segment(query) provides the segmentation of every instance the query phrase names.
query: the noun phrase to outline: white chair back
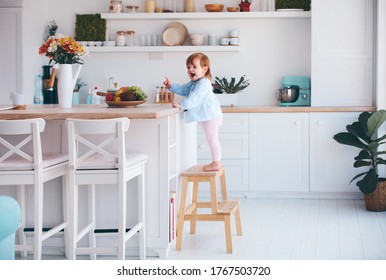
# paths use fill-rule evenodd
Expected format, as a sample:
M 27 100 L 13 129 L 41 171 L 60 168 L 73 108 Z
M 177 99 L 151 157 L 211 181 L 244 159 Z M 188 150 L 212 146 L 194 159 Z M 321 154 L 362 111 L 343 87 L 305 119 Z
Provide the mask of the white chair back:
M 66 119 L 66 124 L 68 128 L 69 154 L 69 169 L 117 169 L 125 167 L 126 159 L 126 153 L 124 137 L 124 133 L 128 131 L 130 124 L 130 120 L 127 118 L 115 118 L 111 119 L 92 120 L 76 119 Z M 110 149 L 113 145 L 114 149 Z
M 43 153 L 41 138 L 41 133 L 44 131 L 46 123 L 44 119 L 40 118 L 35 119 L 15 120 L 0 120 L 0 186 L 16 186 L 18 201 L 20 205 L 22 215 L 21 224 L 19 231 L 18 238 L 19 243 L 14 249 L 22 252 L 22 256 L 27 257 L 27 251 L 33 251 L 34 259 L 41 259 L 43 241 L 51 237 L 64 230 L 63 237 L 66 251 L 68 222 L 67 203 L 68 205 L 66 182 L 66 168 L 68 161 L 68 155 L 59 153 Z M 42 231 L 45 226 L 43 209 L 50 211 L 56 207 L 45 208 L 53 205 L 44 205 L 45 195 L 44 189 L 51 185 L 45 186 L 45 183 L 59 177 L 62 177 L 63 220 L 54 225 L 50 224 L 50 230 Z M 27 231 L 26 214 L 30 207 L 26 199 L 26 185 L 33 185 L 33 245 L 28 244 L 25 232 Z
M 15 120 L 0 120 L 0 147 L 1 151 L 0 158 L 0 167 L 8 170 L 33 169 L 38 168 L 42 162 L 42 151 L 40 133 L 44 131 L 45 125 L 44 119 L 39 118 L 35 119 Z M 20 135 L 20 138 L 15 141 L 15 135 Z M 29 145 L 27 145 L 32 143 L 32 150 Z M 13 136 L 8 138 L 7 136 Z
M 145 166 L 147 159 L 147 155 L 142 153 L 126 153 L 125 133 L 129 130 L 130 120 L 126 118 L 100 119 L 74 119 L 68 118 L 66 122 L 68 137 L 69 167 L 68 171 L 70 211 L 70 239 L 69 259 L 76 259 L 77 254 L 90 254 L 90 259 L 96 259 L 96 254 L 115 254 L 120 259 L 125 259 L 126 242 L 139 232 L 139 244 L 140 258 L 144 260 L 146 256 L 145 235 L 145 198 Z M 117 233 L 109 233 L 117 236 L 117 242 L 113 247 L 97 246 L 96 237 L 96 184 L 101 188 L 105 185 L 117 185 L 117 199 L 118 215 L 112 215 L 111 219 L 116 221 Z M 130 228 L 128 231 L 126 217 L 128 212 L 127 201 L 128 182 L 137 176 L 138 221 L 130 224 Z M 88 224 L 78 231 L 79 205 L 88 205 Z M 78 200 L 79 186 L 86 186 L 88 191 L 87 202 L 84 204 Z M 89 235 L 89 247 L 84 247 L 77 243 L 87 234 Z

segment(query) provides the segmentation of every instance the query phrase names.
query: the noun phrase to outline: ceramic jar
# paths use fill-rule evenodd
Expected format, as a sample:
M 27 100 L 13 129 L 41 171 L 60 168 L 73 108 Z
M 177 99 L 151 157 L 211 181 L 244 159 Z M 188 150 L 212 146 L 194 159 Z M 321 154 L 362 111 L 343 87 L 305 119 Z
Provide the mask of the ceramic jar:
M 111 2 L 110 0 L 109 12 L 112 13 L 122 13 L 123 11 L 123 4 L 121 0 L 112 0 Z
M 126 43 L 125 36 L 126 32 L 124 31 L 117 31 L 116 40 L 117 44 L 115 45 L 120 46 L 125 46 L 125 41 Z

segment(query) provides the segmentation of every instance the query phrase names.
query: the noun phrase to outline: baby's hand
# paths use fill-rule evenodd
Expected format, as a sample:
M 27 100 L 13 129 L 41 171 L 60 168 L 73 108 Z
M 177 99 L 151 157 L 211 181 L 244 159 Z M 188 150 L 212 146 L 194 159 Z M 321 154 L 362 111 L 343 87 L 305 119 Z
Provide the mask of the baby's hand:
M 172 105 L 173 108 L 176 108 L 181 109 L 181 105 L 177 102 L 173 102 Z
M 168 88 L 171 88 L 171 84 L 169 79 L 166 77 L 165 78 L 165 79 L 163 83 L 166 87 L 166 88 L 170 89 Z

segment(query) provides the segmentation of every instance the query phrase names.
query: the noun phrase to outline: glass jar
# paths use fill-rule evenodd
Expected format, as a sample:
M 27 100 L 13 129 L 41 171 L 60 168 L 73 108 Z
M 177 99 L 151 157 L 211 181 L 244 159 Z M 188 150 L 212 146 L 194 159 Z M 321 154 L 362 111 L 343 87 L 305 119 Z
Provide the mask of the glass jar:
M 127 31 L 126 34 L 126 45 L 129 46 L 134 46 L 135 44 L 135 39 L 134 41 L 135 36 L 135 32 L 133 31 Z
M 185 12 L 195 12 L 195 0 L 185 0 L 184 2 Z
M 154 13 L 155 11 L 156 3 L 155 5 L 155 0 L 147 0 L 146 3 L 146 13 Z
M 163 0 L 163 12 L 169 13 L 174 12 L 174 0 Z
M 125 36 L 126 32 L 124 31 L 117 31 L 116 35 L 117 33 L 116 38 L 117 46 L 125 46 Z
M 162 13 L 163 11 L 163 0 L 156 0 L 155 7 L 155 12 L 158 13 Z
M 123 5 L 122 0 L 112 0 L 110 1 L 109 12 L 112 13 L 122 13 L 123 11 Z

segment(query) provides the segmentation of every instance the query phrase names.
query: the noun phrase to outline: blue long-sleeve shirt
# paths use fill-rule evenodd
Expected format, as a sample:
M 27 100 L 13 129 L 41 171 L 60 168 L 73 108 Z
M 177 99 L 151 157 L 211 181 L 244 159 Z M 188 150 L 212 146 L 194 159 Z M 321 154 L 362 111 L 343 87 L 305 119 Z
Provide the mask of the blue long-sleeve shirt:
M 218 119 L 222 119 L 222 112 L 221 107 L 218 100 L 213 92 L 212 83 L 206 78 L 202 78 L 196 81 L 190 81 L 184 85 L 172 84 L 170 89 L 173 93 L 187 97 L 180 102 L 182 109 L 186 111 L 185 122 L 190 122 L 195 121 L 199 122 L 204 121 Z

